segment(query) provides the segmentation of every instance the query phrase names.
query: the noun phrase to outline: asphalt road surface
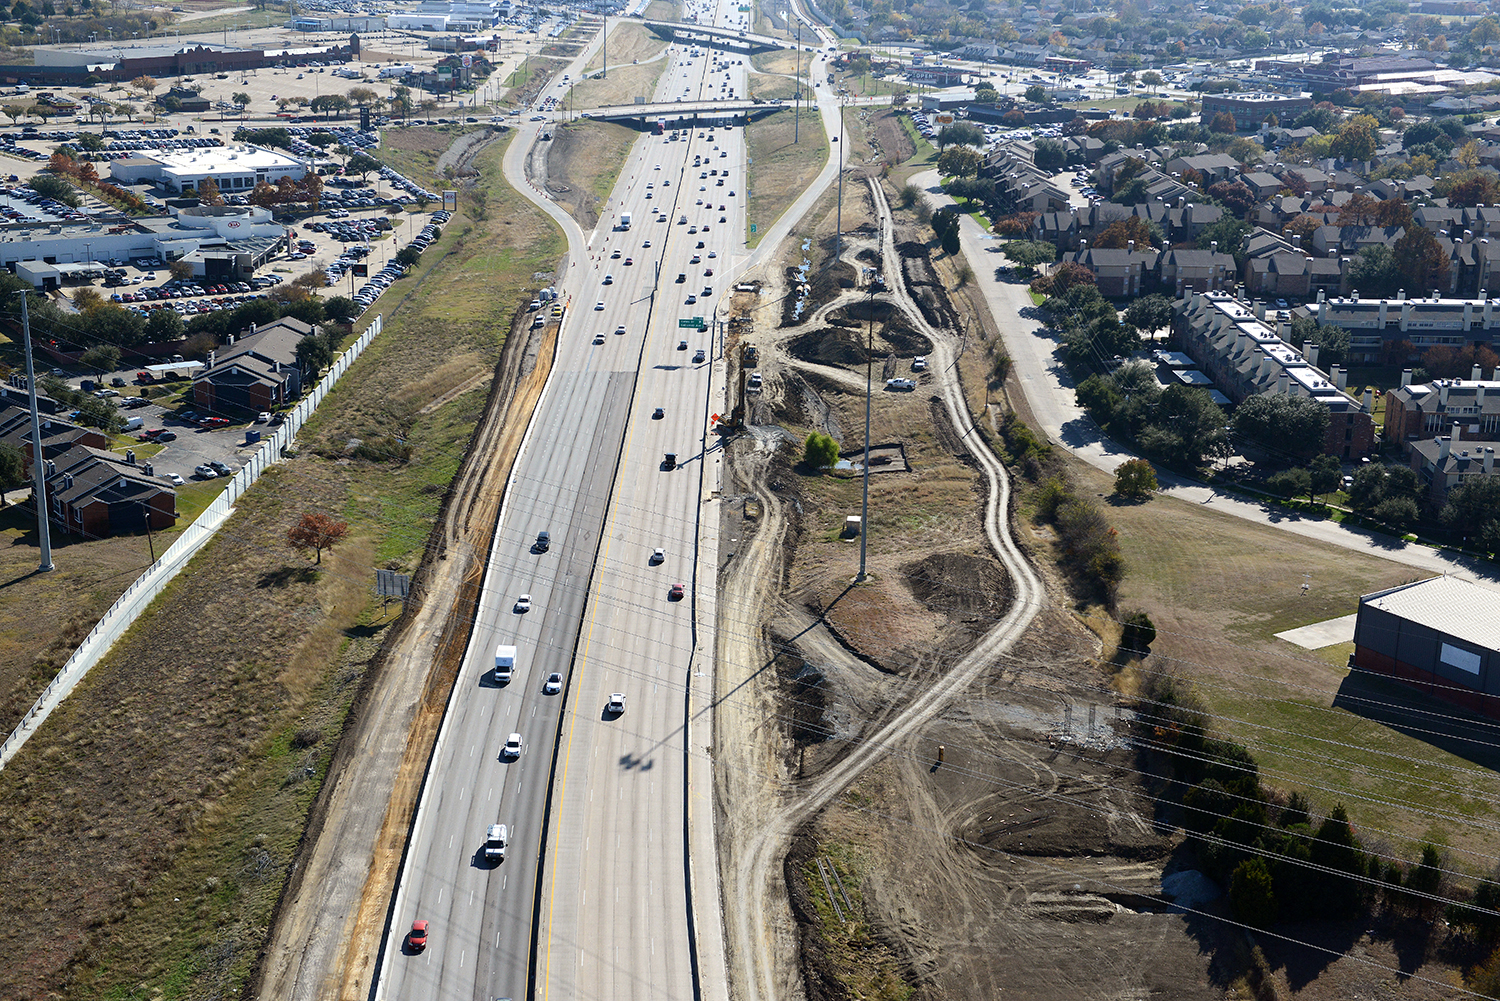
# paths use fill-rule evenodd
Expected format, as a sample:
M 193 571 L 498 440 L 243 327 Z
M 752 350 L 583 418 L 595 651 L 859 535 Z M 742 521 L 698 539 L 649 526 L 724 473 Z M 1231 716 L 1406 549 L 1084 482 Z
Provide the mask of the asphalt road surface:
M 378 995 L 385 998 L 694 997 L 698 985 L 695 928 L 688 878 L 687 689 L 694 673 L 710 670 L 699 651 L 710 650 L 716 537 L 699 510 L 718 482 L 717 439 L 710 434 L 710 386 L 719 353 L 710 322 L 725 284 L 717 266 L 744 236 L 744 149 L 741 131 L 721 128 L 677 140 L 649 134 L 634 146 L 600 226 L 560 290 L 568 306 L 554 368 L 509 486 L 468 653 L 434 756 L 395 905 Z M 744 94 L 748 67 L 707 49 L 674 48 L 658 96 Z M 512 839 L 505 862 L 488 866 L 481 851 L 487 826 L 506 823 Z M 516 677 L 503 688 L 492 680 L 496 646 L 518 647 Z M 405 941 L 414 918 L 429 921 L 429 945 L 418 954 Z M 524 739 L 520 757 L 502 759 L 500 748 L 512 731 Z M 566 678 L 560 695 L 544 695 L 543 682 L 553 670 Z M 718 934 L 717 892 L 700 906 Z M 603 712 L 614 691 L 627 696 L 623 715 Z M 678 320 L 703 316 L 709 331 L 680 328 Z M 534 552 L 536 533 L 552 534 L 549 552 Z M 614 229 L 622 210 L 634 215 L 630 231 Z M 531 594 L 531 611 L 514 611 L 520 594 Z M 664 453 L 677 453 L 677 469 L 663 469 Z M 667 596 L 677 582 L 685 586 L 680 601 Z M 743 16 L 726 3 L 725 21 Z

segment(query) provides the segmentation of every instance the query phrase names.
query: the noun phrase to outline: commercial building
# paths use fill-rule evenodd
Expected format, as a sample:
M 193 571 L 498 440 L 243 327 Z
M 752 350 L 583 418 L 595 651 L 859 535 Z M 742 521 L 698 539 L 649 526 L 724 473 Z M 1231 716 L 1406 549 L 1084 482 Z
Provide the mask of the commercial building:
M 140 151 L 127 158 L 110 161 L 110 176 L 116 183 L 127 184 L 151 183 L 164 190 L 177 193 L 194 190 L 204 179 L 212 179 L 223 193 L 246 193 L 261 182 L 273 184 L 285 177 L 297 182 L 313 169 L 312 162 L 277 151 L 247 144 L 240 146 L 217 147 L 196 149 Z
M 286 242 L 285 228 L 273 222 L 269 210 L 255 207 L 203 207 L 174 210 L 171 217 L 147 217 L 107 228 L 97 223 L 0 225 L 0 264 L 42 289 L 60 288 L 71 276 L 88 274 L 103 262 L 146 258 L 170 261 L 182 259 L 205 262 L 201 268 L 195 263 L 195 275 L 238 279 L 265 263 Z M 226 264 L 208 264 L 206 258 L 229 256 Z
M 1310 95 L 1302 94 L 1293 95 L 1269 93 L 1227 93 L 1202 96 L 1201 124 L 1208 125 L 1218 114 L 1226 113 L 1233 117 L 1237 131 L 1253 131 L 1259 129 L 1270 115 L 1274 115 L 1280 124 L 1289 124 L 1292 120 L 1311 109 L 1313 102 Z
M 324 45 L 282 49 L 239 48 L 211 43 L 150 40 L 115 41 L 79 46 L 38 46 L 33 50 L 34 64 L 0 67 L 0 80 L 23 79 L 31 84 L 83 84 L 91 75 L 106 80 L 127 81 L 143 75 L 163 80 L 203 74 L 233 73 L 280 65 L 300 65 L 316 61 L 343 60 L 358 54 L 358 37 L 352 35 L 348 41 Z
M 1455 577 L 1437 577 L 1361 596 L 1357 612 L 1352 665 L 1360 670 L 1395 678 L 1437 697 L 1493 717 L 1500 716 L 1500 604 L 1500 593 Z
M 1323 452 L 1344 459 L 1357 459 L 1368 455 L 1374 448 L 1373 391 L 1368 390 L 1362 403 L 1344 392 L 1348 373 L 1337 365 L 1331 374 L 1317 368 L 1318 346 L 1308 344 L 1305 354 L 1285 341 L 1290 332 L 1290 313 L 1279 313 L 1274 326 L 1266 320 L 1265 303 L 1247 304 L 1224 292 L 1189 292 L 1175 303 L 1172 331 L 1175 344 L 1198 364 L 1214 385 L 1236 405 L 1253 395 L 1272 393 L 1308 397 L 1327 407 L 1329 416 Z

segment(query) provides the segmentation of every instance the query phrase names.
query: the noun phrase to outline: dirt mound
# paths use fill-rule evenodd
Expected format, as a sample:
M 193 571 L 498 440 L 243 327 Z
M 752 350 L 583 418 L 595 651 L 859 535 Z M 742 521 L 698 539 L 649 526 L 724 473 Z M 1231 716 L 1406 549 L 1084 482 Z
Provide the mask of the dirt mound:
M 830 365 L 863 365 L 868 357 L 863 337 L 857 329 L 841 329 L 833 327 L 827 327 L 798 336 L 785 346 L 791 355 L 799 360 L 811 363 Z
M 832 267 L 810 270 L 804 282 L 801 268 L 788 266 L 785 270 L 785 284 L 792 292 L 783 299 L 780 327 L 794 327 L 806 322 L 818 309 L 837 298 L 842 288 L 853 288 L 855 272 L 852 266 L 845 264 L 838 264 Z M 808 287 L 805 295 L 799 294 L 803 283 Z M 796 312 L 799 301 L 802 306 L 800 314 Z
M 917 599 L 930 607 L 939 608 L 954 616 L 964 615 L 998 619 L 1010 605 L 1013 595 L 1010 579 L 992 559 L 965 553 L 935 553 L 904 566 L 900 570 Z
M 935 328 L 958 332 L 961 328 L 944 286 L 932 265 L 928 246 L 914 241 L 905 241 L 897 245 L 897 250 L 900 255 L 903 272 L 903 279 L 911 296 L 921 310 L 927 323 Z
M 807 664 L 803 658 L 791 652 L 784 652 L 775 658 L 774 665 L 782 691 L 783 718 L 789 740 L 798 747 L 824 742 L 832 737 L 832 731 L 823 721 L 827 698 L 823 674 Z
M 916 150 L 914 142 L 894 111 L 886 111 L 873 117 L 871 121 L 876 141 L 887 162 L 893 164 L 902 164 L 914 157 Z
M 1005 868 L 1010 866 L 1008 855 L 1055 857 L 1106 854 L 1123 859 L 1154 860 L 1166 858 L 1172 847 L 1169 841 L 1139 823 L 1123 802 L 1110 802 L 1123 796 L 1087 779 L 1059 776 L 1057 785 L 1046 798 L 1037 798 L 1035 788 L 1025 783 L 995 791 L 968 804 L 968 815 L 958 823 L 953 835 L 972 850 L 982 865 Z

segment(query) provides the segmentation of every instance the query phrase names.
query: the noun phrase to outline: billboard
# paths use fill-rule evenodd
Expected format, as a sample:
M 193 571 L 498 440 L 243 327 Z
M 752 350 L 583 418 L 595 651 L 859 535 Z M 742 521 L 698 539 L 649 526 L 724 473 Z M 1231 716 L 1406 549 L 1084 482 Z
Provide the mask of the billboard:
M 953 124 L 955 119 L 953 113 L 939 113 L 934 116 L 935 123 L 943 125 Z
M 447 189 L 442 192 L 443 206 L 445 211 L 452 212 L 456 211 L 457 205 L 457 191 L 453 189 Z

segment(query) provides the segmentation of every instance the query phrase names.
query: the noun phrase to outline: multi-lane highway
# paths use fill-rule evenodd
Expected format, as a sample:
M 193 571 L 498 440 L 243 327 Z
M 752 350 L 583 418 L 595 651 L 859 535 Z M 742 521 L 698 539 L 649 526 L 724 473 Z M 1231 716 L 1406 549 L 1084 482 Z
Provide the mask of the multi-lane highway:
M 510 482 L 468 653 L 433 759 L 397 896 L 377 993 L 384 998 L 653 997 L 723 996 L 723 973 L 698 970 L 705 937 L 721 937 L 717 888 L 691 885 L 689 873 L 715 872 L 711 859 L 691 870 L 690 843 L 713 844 L 692 826 L 711 823 L 706 787 L 689 788 L 690 683 L 709 692 L 717 522 L 701 515 L 718 482 L 719 459 L 710 422 L 720 347 L 707 331 L 682 328 L 678 320 L 702 315 L 710 329 L 732 247 L 743 250 L 746 154 L 740 129 L 645 136 L 634 146 L 601 222 L 559 287 L 567 308 L 552 374 Z M 658 89 L 657 99 L 710 99 L 746 93 L 744 56 L 675 47 Z M 512 839 L 504 862 L 486 864 L 482 848 L 488 825 L 506 823 Z M 499 645 L 517 647 L 515 678 L 503 686 L 492 679 Z M 725 4 L 699 12 L 704 22 L 744 27 L 737 5 Z M 428 945 L 418 953 L 405 939 L 414 919 L 428 921 Z M 519 757 L 502 758 L 501 747 L 513 731 L 523 738 Z M 603 711 L 615 691 L 627 697 L 622 715 Z M 543 691 L 552 671 L 565 679 L 559 694 Z M 552 535 L 546 553 L 533 544 L 544 529 Z M 521 594 L 531 595 L 530 611 L 515 610 Z M 663 468 L 666 452 L 676 453 L 676 469 Z M 619 229 L 622 211 L 632 214 L 631 228 Z M 681 599 L 668 598 L 673 584 L 684 585 Z

